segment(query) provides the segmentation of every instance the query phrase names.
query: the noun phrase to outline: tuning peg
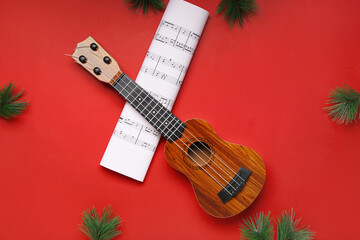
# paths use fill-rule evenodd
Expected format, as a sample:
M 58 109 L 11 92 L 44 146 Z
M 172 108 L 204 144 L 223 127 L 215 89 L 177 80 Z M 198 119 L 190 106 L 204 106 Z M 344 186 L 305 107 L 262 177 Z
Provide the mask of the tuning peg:
M 101 69 L 99 67 L 95 67 L 93 70 L 96 75 L 100 75 L 101 73 Z
M 98 49 L 98 45 L 96 43 L 92 43 L 91 42 L 90 47 L 93 51 L 97 51 Z
M 79 61 L 84 64 L 87 62 L 87 58 L 84 56 L 82 54 L 79 58 Z
M 95 41 L 92 37 L 89 37 L 83 41 L 78 43 L 72 57 L 75 61 L 83 67 L 99 80 L 106 83 L 110 84 L 121 75 L 122 72 L 117 63 L 102 47 L 100 44 Z
M 103 58 L 103 60 L 106 64 L 110 64 L 111 62 L 111 61 L 110 57 L 106 56 Z

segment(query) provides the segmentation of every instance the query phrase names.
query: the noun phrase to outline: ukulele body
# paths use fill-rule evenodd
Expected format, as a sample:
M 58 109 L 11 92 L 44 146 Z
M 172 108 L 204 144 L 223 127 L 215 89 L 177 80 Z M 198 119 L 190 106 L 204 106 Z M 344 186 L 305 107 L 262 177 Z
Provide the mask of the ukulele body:
M 266 172 L 264 163 L 260 156 L 253 150 L 244 146 L 227 142 L 220 138 L 206 121 L 198 119 L 191 119 L 185 122 L 186 128 L 183 133 L 182 137 L 172 142 L 167 141 L 165 145 L 165 155 L 166 159 L 170 165 L 185 175 L 190 181 L 192 185 L 197 199 L 201 207 L 209 214 L 214 216 L 223 218 L 233 216 L 245 210 L 257 197 L 261 191 L 265 181 Z M 238 172 L 240 168 L 245 168 L 252 171 L 244 186 L 238 193 L 225 203 L 222 202 L 218 194 L 232 179 Z

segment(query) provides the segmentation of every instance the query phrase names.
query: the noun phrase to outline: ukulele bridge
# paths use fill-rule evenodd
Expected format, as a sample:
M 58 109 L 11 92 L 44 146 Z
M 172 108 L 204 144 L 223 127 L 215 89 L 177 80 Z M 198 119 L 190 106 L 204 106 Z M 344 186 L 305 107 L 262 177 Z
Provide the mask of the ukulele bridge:
M 237 195 L 242 189 L 245 185 L 249 177 L 252 173 L 251 171 L 245 168 L 241 167 L 239 171 L 238 171 L 230 182 L 217 194 L 223 203 L 224 204 Z

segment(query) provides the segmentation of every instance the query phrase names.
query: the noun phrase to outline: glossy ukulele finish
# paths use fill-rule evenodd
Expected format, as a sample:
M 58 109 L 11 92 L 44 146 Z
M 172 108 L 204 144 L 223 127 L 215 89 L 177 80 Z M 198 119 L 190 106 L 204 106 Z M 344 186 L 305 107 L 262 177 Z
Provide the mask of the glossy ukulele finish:
M 165 147 L 165 156 L 170 165 L 187 176 L 191 183 L 200 206 L 209 214 L 216 217 L 231 217 L 243 211 L 255 200 L 260 193 L 265 181 L 266 172 L 264 162 L 256 152 L 247 147 L 227 142 L 221 139 L 206 121 L 198 119 L 193 119 L 182 122 L 148 93 L 121 71 L 117 63 L 93 38 L 89 37 L 78 45 L 72 57 L 99 80 L 111 85 L 151 124 L 167 139 Z
M 206 212 L 216 217 L 229 217 L 237 214 L 244 210 L 254 201 L 261 191 L 265 181 L 266 172 L 264 162 L 255 151 L 247 147 L 224 141 L 217 135 L 212 127 L 206 121 L 198 119 L 191 119 L 185 122 L 186 126 L 189 132 L 185 131 L 180 139 L 174 141 L 180 145 L 182 149 L 176 146 L 175 143 L 166 142 L 165 147 L 165 153 L 166 159 L 170 165 L 187 176 L 192 185 L 199 203 Z M 212 174 L 224 187 L 228 179 L 236 174 L 232 171 L 237 171 L 242 167 L 251 170 L 252 173 L 241 191 L 224 205 L 217 194 L 223 188 L 193 161 L 195 160 L 211 173 L 216 172 L 221 173 L 222 177 L 216 174 Z M 197 155 L 188 149 L 192 145 L 199 141 L 206 143 L 209 148 L 204 147 L 200 150 L 195 148 Z M 196 159 L 204 155 L 209 156 L 207 162 L 201 162 Z M 193 158 L 190 158 L 186 153 L 192 154 Z M 212 151 L 205 151 L 209 149 Z

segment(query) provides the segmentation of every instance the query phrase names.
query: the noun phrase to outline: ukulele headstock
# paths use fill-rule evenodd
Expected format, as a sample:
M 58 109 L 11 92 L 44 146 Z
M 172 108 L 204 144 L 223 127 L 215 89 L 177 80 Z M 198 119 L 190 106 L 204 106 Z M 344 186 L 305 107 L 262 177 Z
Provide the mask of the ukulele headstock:
M 83 41 L 78 43 L 74 53 L 71 55 L 74 60 L 88 71 L 100 81 L 105 82 L 109 84 L 112 84 L 122 72 L 116 61 L 90 36 Z

